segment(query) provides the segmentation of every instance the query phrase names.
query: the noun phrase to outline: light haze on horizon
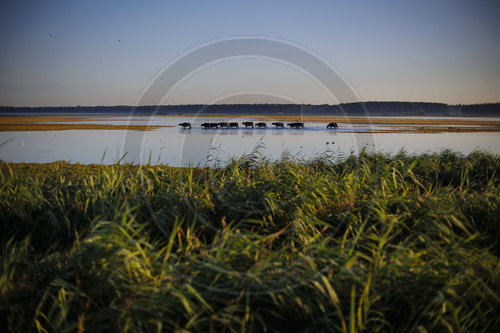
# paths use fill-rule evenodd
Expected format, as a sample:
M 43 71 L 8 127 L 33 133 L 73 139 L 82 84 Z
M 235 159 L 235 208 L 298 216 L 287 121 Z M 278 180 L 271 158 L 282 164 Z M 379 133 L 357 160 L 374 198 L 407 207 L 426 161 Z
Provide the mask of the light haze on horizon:
M 0 106 L 13 106 L 134 105 L 151 80 L 171 61 L 188 50 L 212 40 L 234 36 L 263 36 L 287 40 L 307 48 L 337 68 L 348 80 L 364 101 L 417 101 L 467 104 L 500 101 L 500 2 L 492 0 L 400 1 L 261 1 L 244 2 L 220 1 L 44 1 L 8 0 L 0 2 Z M 285 100 L 311 104 L 333 104 L 327 95 L 304 74 L 282 63 L 261 59 L 237 59 L 219 63 L 199 71 L 186 80 L 174 91 L 165 104 L 197 104 L 223 100 L 224 95 L 232 103 L 272 102 L 272 95 L 281 102 Z M 254 92 L 262 91 L 261 100 Z

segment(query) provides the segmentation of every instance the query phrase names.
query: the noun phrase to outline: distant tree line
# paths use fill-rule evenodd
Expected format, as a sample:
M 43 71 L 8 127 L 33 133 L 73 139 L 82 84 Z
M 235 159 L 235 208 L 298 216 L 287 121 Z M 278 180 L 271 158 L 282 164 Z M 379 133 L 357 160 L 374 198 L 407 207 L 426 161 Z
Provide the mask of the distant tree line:
M 29 113 L 38 113 L 57 114 L 61 113 L 106 114 L 128 114 L 132 113 L 139 114 L 162 114 L 169 115 L 192 114 L 271 114 L 298 115 L 302 114 L 313 115 L 352 116 L 368 115 L 373 116 L 493 116 L 500 116 L 500 103 L 490 103 L 467 105 L 449 105 L 442 103 L 414 102 L 397 102 L 368 102 L 346 103 L 334 105 L 324 104 L 320 105 L 302 104 L 227 104 L 205 105 L 199 104 L 183 105 L 133 106 L 83 106 L 61 107 L 0 107 L 0 113 L 10 113 L 14 114 Z
M 471 116 L 478 115 L 482 115 L 499 116 L 500 114 L 500 103 L 485 103 L 483 104 L 479 104 L 467 105 L 459 106 L 463 115 Z

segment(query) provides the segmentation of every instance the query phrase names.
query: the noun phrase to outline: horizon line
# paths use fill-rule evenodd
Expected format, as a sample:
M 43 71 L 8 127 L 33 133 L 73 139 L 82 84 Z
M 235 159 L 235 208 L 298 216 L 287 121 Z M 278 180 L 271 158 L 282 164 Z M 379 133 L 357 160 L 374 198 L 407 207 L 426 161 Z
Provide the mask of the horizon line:
M 28 106 L 18 106 L 0 105 L 0 108 L 69 108 L 102 107 L 134 107 L 138 108 L 143 107 L 158 107 L 195 106 L 203 106 L 234 105 L 291 105 L 314 106 L 334 106 L 350 104 L 377 103 L 401 103 L 424 104 L 441 104 L 449 106 L 466 106 L 477 105 L 500 104 L 500 101 L 494 102 L 464 103 L 450 104 L 443 102 L 415 101 L 402 101 L 404 100 L 382 101 L 372 100 L 370 101 L 365 101 L 349 102 L 333 104 L 316 104 L 304 103 L 300 104 L 294 103 L 227 103 L 205 104 L 201 103 L 183 104 L 174 104 L 140 105 L 117 104 L 113 105 L 62 105 L 56 106 L 52 105 Z

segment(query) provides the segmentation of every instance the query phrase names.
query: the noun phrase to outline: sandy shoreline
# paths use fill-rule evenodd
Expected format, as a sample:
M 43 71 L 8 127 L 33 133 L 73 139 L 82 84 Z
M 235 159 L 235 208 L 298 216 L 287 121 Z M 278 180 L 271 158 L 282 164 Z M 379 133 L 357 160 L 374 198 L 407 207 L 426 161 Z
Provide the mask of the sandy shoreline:
M 103 116 L 74 115 L 54 116 L 49 115 L 23 116 L 10 116 L 0 116 L 0 131 L 45 131 L 68 130 L 133 130 L 142 131 L 153 130 L 166 126 L 132 125 L 98 124 L 77 123 L 83 121 L 111 121 L 114 119 L 102 119 L 105 118 L 109 118 L 109 115 Z
M 399 125 L 404 127 L 382 132 L 408 132 L 425 133 L 448 132 L 500 132 L 500 121 L 471 119 L 421 118 L 416 117 L 412 118 L 382 117 L 373 118 L 361 117 L 337 117 L 314 115 L 303 116 L 291 115 L 206 115 L 198 116 L 187 114 L 185 115 L 157 115 L 153 117 L 170 117 L 183 118 L 182 121 L 189 121 L 193 122 L 193 118 L 212 118 L 228 120 L 242 118 L 248 118 L 265 121 L 276 121 L 289 122 L 293 121 L 312 122 L 336 122 L 340 126 L 348 124 L 376 124 Z M 77 123 L 83 121 L 100 121 L 104 122 L 116 120 L 121 118 L 128 119 L 131 115 L 107 114 L 105 115 L 40 115 L 0 116 L 0 131 L 39 131 L 84 129 L 93 130 L 153 130 L 166 126 L 131 125 L 99 124 Z M 149 117 L 149 115 L 136 115 L 140 117 Z

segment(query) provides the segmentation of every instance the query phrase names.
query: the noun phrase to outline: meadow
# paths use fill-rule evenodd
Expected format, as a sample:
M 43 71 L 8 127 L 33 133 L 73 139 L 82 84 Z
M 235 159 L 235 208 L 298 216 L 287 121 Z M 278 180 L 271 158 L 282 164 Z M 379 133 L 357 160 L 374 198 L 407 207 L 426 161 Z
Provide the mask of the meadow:
M 419 332 L 496 332 L 500 327 L 500 156 L 476 151 L 466 156 L 450 151 L 435 154 L 409 155 L 362 154 L 334 162 L 321 158 L 303 161 L 284 156 L 277 162 L 266 161 L 256 151 L 224 166 L 209 168 L 175 168 L 166 166 L 102 165 L 83 165 L 60 162 L 46 164 L 0 163 L 0 326 L 13 332 L 94 331 L 202 331 L 211 332 L 260 331 Z

